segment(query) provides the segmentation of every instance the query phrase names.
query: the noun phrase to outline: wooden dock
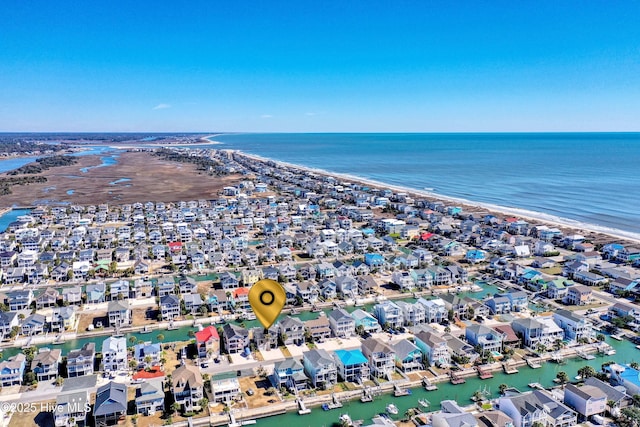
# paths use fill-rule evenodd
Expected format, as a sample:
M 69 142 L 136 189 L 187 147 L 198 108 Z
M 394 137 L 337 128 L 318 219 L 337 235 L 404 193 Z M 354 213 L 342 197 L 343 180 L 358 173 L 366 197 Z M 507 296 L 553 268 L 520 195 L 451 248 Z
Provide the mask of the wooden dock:
M 480 379 L 488 379 L 493 378 L 493 373 L 492 375 L 491 371 L 483 369 L 483 368 L 479 366 L 476 368 Z
M 517 368 L 515 366 L 511 366 L 509 363 L 505 362 L 502 365 L 503 369 L 506 374 L 515 374 L 519 372 Z
M 457 375 L 452 372 L 450 374 L 450 381 L 453 385 L 457 385 L 466 383 L 466 380 L 462 377 Z

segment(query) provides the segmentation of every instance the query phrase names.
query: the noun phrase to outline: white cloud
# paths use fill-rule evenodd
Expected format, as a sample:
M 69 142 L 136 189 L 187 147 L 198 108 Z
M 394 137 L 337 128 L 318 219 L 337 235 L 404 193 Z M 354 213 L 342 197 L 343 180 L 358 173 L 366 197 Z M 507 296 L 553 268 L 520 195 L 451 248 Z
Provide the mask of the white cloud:
M 161 103 L 152 108 L 154 109 L 153 110 L 167 109 L 171 107 L 171 104 Z
M 267 114 L 262 114 L 264 115 L 259 116 L 264 119 L 268 119 L 273 117 L 273 115 Z
M 313 112 L 308 112 L 304 114 L 307 116 L 314 116 L 318 114 L 319 113 Z

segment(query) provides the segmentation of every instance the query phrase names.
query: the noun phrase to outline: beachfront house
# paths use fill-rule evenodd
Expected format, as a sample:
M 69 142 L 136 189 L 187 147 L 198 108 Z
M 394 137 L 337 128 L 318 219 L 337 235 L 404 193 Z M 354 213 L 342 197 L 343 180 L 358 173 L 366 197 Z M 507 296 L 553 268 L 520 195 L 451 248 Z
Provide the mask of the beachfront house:
M 139 388 L 136 389 L 135 403 L 136 409 L 136 413 L 147 416 L 151 416 L 158 412 L 163 412 L 165 407 L 165 402 L 164 383 L 162 378 L 156 378 L 145 381 Z
M 160 301 L 160 311 L 162 320 L 169 321 L 173 320 L 181 315 L 180 299 L 177 296 L 172 294 L 161 296 Z
M 572 342 L 589 341 L 595 338 L 595 332 L 591 323 L 588 318 L 579 315 L 571 311 L 560 309 L 562 310 L 556 310 L 553 314 L 553 319 L 563 330 L 565 339 Z
M 556 341 L 564 339 L 564 331 L 555 323 L 551 317 L 538 317 L 534 318 L 515 319 L 512 323 L 512 327 L 515 333 L 522 338 L 522 342 L 525 347 L 535 350 L 539 344 L 550 349 Z
M 24 354 L 20 353 L 16 355 L 0 362 L 0 387 L 7 387 L 22 384 L 23 376 L 26 365 L 26 358 Z
M 334 357 L 339 377 L 344 381 L 359 383 L 362 381 L 368 380 L 370 375 L 370 370 L 367 359 L 359 349 L 349 350 L 340 349 L 334 352 Z
M 286 388 L 294 392 L 306 389 L 307 387 L 308 378 L 304 373 L 304 366 L 297 360 L 292 358 L 288 358 L 283 361 L 277 362 L 274 367 L 274 372 L 272 378 L 272 382 L 275 387 L 279 389 L 282 388 Z
M 126 337 L 118 337 L 110 336 L 103 341 L 102 348 L 102 370 L 106 373 L 113 373 L 122 372 L 128 370 L 127 359 L 127 354 Z
M 127 414 L 127 386 L 123 384 L 111 381 L 97 389 L 95 403 L 93 413 L 95 419 L 96 425 L 111 425 L 118 424 L 121 419 Z
M 227 405 L 240 395 L 241 391 L 239 382 L 237 378 L 226 378 L 228 379 L 212 380 L 211 385 L 212 398 L 214 402 L 223 402 Z
M 599 415 L 605 412 L 607 405 L 607 394 L 595 386 L 585 385 L 577 386 L 573 384 L 566 384 L 564 391 L 564 403 L 568 406 L 573 409 L 584 419 L 586 419 L 594 415 Z
M 503 346 L 503 341 L 504 335 L 492 329 L 480 324 L 471 324 L 465 330 L 465 339 L 471 344 L 480 348 L 482 352 L 486 354 L 493 353 L 501 353 Z
M 230 323 L 226 323 L 223 327 L 223 337 L 227 354 L 236 354 L 245 351 L 245 349 L 249 347 L 250 342 L 248 330 L 242 327 Z
M 376 304 L 373 308 L 373 314 L 377 319 L 380 324 L 384 327 L 399 328 L 404 324 L 404 320 L 402 311 L 399 306 L 395 303 L 390 301 L 384 301 L 381 303 Z
M 204 359 L 209 359 L 218 357 L 220 350 L 220 338 L 217 329 L 213 326 L 208 326 L 195 333 L 196 344 L 196 348 L 199 358 Z
M 42 314 L 36 313 L 30 315 L 26 317 L 22 323 L 21 328 L 21 334 L 25 336 L 30 336 L 39 334 L 43 333 L 46 322 L 46 318 Z
M 127 326 L 131 324 L 132 320 L 132 312 L 128 301 L 117 301 L 110 301 L 108 304 L 107 314 L 109 323 L 110 326 L 117 327 Z
M 311 380 L 311 383 L 314 388 L 323 389 L 331 389 L 337 382 L 337 368 L 336 363 L 332 356 L 325 350 L 317 348 L 303 353 L 303 361 L 304 371 Z
M 375 333 L 380 331 L 381 329 L 380 325 L 375 317 L 374 317 L 369 313 L 361 309 L 356 309 L 351 313 L 351 317 L 354 319 L 356 332 L 360 326 L 364 333 Z
M 577 414 L 567 406 L 553 398 L 550 393 L 546 391 L 536 390 L 536 391 L 500 397 L 499 402 L 500 410 L 513 419 L 514 427 L 532 427 L 536 422 L 549 427 L 569 427 L 577 424 Z
M 172 373 L 172 384 L 171 391 L 174 397 L 175 402 L 181 405 L 187 413 L 199 408 L 199 401 L 204 397 L 204 384 L 201 373 L 197 366 L 182 364 Z
M 84 344 L 81 349 L 78 349 L 70 351 L 67 356 L 67 371 L 69 377 L 74 377 L 88 375 L 92 374 L 93 372 L 95 357 L 95 343 L 90 342 Z
M 46 348 L 40 348 L 34 357 L 31 364 L 31 371 L 35 374 L 38 381 L 46 381 L 51 379 L 55 379 L 58 375 L 59 365 L 62 360 L 61 349 L 51 349 L 44 347 Z
M 330 327 L 335 337 L 344 338 L 352 337 L 355 333 L 355 320 L 351 317 L 347 311 L 341 308 L 339 308 L 330 312 L 328 316 Z
M 364 340 L 362 344 L 362 352 L 368 360 L 369 367 L 372 375 L 379 378 L 383 378 L 387 379 L 394 370 L 396 353 L 389 345 L 375 338 L 371 337 Z
M 413 343 L 407 339 L 403 339 L 392 345 L 392 347 L 395 353 L 395 364 L 404 372 L 409 372 L 415 370 L 423 369 L 422 354 L 421 350 Z
M 437 366 L 445 368 L 451 365 L 451 352 L 447 344 L 447 341 L 434 331 L 422 331 L 415 335 L 415 343 L 422 353 L 423 353 L 425 361 L 431 366 Z

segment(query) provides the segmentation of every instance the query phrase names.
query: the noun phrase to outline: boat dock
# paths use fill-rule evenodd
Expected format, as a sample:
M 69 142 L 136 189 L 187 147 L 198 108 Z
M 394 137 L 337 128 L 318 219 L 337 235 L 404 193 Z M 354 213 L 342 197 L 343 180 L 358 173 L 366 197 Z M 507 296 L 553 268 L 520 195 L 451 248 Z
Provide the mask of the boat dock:
M 297 398 L 296 401 L 298 405 L 299 408 L 298 413 L 300 415 L 305 415 L 311 413 L 311 409 L 306 407 L 302 399 L 301 398 Z
M 411 395 L 411 390 L 407 388 L 403 388 L 399 387 L 396 383 L 396 385 L 394 385 L 394 395 L 395 397 L 399 397 L 404 396 Z
M 428 378 L 424 377 L 422 379 L 422 384 L 425 390 L 429 391 L 433 391 L 438 389 L 437 385 L 431 383 Z
M 326 403 L 322 405 L 322 409 L 326 411 L 329 410 L 340 408 L 344 405 L 336 398 L 335 394 L 332 394 L 332 401 L 328 403 Z
M 459 376 L 452 372 L 450 374 L 450 382 L 455 385 L 463 384 L 467 382 L 466 381 L 463 377 Z
M 371 393 L 369 388 L 368 387 L 364 389 L 363 388 L 363 393 L 360 399 L 361 402 L 364 403 L 371 402 L 373 401 L 373 397 Z
M 528 358 L 527 360 L 526 358 L 526 362 L 529 367 L 533 369 L 538 369 L 542 367 L 541 363 L 539 361 L 532 358 Z
M 577 355 L 583 359 L 586 360 L 591 360 L 595 359 L 595 356 L 587 353 L 583 351 L 577 351 Z
M 516 367 L 511 365 L 507 362 L 503 362 L 502 365 L 503 369 L 506 374 L 515 374 L 519 372 L 517 368 Z
M 478 373 L 480 379 L 488 379 L 493 378 L 493 375 L 490 370 L 486 370 L 479 366 L 476 369 Z

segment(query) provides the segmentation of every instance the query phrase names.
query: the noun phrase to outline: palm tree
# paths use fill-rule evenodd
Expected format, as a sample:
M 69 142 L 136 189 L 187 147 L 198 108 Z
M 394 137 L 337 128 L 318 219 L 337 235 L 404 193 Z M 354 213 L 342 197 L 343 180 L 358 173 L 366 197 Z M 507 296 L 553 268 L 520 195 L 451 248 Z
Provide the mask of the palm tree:
M 563 371 L 559 371 L 556 376 L 556 378 L 561 382 L 559 383 L 566 384 L 569 380 L 569 378 L 567 373 Z
M 160 334 L 158 334 L 156 338 L 157 338 L 158 342 L 160 342 L 164 341 L 165 337 L 161 332 Z
M 581 368 L 577 370 L 578 375 L 584 380 L 595 375 L 595 369 L 588 365 Z
M 500 394 L 503 395 L 508 388 L 509 386 L 507 384 L 503 383 L 501 383 L 498 388 Z

